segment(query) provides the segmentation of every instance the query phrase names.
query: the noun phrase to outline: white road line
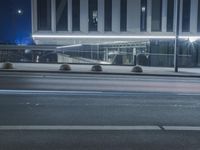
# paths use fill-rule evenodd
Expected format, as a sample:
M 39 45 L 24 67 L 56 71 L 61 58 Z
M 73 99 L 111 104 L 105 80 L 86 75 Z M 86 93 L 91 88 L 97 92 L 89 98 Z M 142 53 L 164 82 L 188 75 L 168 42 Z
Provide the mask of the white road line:
M 7 74 L 5 75 L 0 75 L 0 77 L 4 78 L 11 77 L 24 78 L 41 78 L 45 76 L 40 75 L 27 76 L 25 75 L 13 75 Z
M 183 93 L 181 94 L 181 93 L 177 95 L 179 96 L 200 96 L 200 93 Z
M 46 130 L 46 131 L 51 130 L 57 130 L 76 131 L 81 131 L 79 130 L 88 131 L 159 131 L 163 130 L 168 131 L 200 131 L 200 126 L 162 126 L 163 127 L 155 126 L 97 126 L 80 126 L 82 125 L 72 126 L 65 125 L 63 126 L 59 125 L 53 126 L 49 125 L 39 126 L 36 125 L 32 126 L 18 126 L 12 125 L 14 126 L 0 126 L 0 131 L 14 131 L 23 130 L 27 131 Z
M 89 130 L 105 131 L 120 131 L 143 130 L 161 130 L 161 128 L 157 126 L 0 126 L 0 130 L 84 130 L 91 131 Z
M 54 94 L 55 95 L 55 94 L 64 94 L 64 95 L 77 94 L 78 95 L 78 94 L 83 94 L 83 95 L 86 94 L 87 95 L 87 94 L 109 94 L 109 95 L 123 95 L 124 93 L 125 95 L 143 95 L 143 94 L 152 95 L 153 94 L 153 95 L 160 95 L 160 94 L 163 95 L 163 94 L 166 94 L 166 93 L 159 93 L 160 92 L 156 93 L 156 92 L 119 92 L 119 91 L 116 91 L 116 92 L 111 92 L 112 91 L 104 92 L 104 91 L 70 91 L 70 90 L 62 91 L 62 90 L 61 91 L 60 90 L 23 90 L 23 89 L 19 89 L 19 90 L 12 90 L 12 89 L 0 89 L 0 94 Z M 170 93 L 170 95 L 178 95 L 178 96 L 200 96 L 200 94 L 197 93 L 191 93 L 191 94 L 190 93 L 186 93 L 184 94 L 184 93 Z M 167 93 L 169 95 L 169 93 Z
M 163 126 L 163 128 L 167 131 L 200 131 L 200 127 L 195 126 L 197 127 L 193 126 Z
M 50 93 L 55 94 L 100 94 L 104 92 L 96 91 L 66 91 L 50 90 L 0 90 L 0 94 L 31 94 L 33 93 L 38 94 L 36 93 L 41 94 L 47 94 L 45 93 L 52 94 Z

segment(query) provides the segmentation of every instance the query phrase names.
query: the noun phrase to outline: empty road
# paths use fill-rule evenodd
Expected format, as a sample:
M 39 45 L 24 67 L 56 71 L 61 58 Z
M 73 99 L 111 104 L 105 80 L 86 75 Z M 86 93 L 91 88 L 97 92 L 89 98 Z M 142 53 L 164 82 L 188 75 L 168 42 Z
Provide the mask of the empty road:
M 62 150 L 70 149 L 77 150 L 100 150 L 104 149 L 109 150 L 147 150 L 145 149 L 154 150 L 160 149 L 165 150 L 171 149 L 178 150 L 200 150 L 200 80 L 196 78 L 153 77 L 135 76 L 99 75 L 58 74 L 32 73 L 6 73 L 0 72 L 0 149 L 5 150 Z

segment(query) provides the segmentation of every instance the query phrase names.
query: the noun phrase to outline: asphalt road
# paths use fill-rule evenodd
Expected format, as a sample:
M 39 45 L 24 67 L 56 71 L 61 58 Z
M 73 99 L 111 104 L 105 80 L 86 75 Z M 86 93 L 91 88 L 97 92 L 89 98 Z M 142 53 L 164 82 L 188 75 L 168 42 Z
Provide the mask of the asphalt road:
M 200 82 L 198 78 L 151 77 L 129 76 L 97 75 L 57 74 L 44 74 L 0 73 L 0 150 L 64 150 L 68 149 L 79 150 L 105 150 L 155 150 L 159 149 L 164 150 L 200 150 Z

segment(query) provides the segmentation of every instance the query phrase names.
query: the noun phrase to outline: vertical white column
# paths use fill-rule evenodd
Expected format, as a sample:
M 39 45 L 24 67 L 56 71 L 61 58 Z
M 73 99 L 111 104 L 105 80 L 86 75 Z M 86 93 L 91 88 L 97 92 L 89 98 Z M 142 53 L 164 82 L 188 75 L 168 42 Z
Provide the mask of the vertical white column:
M 134 12 L 133 6 L 134 8 L 134 1 L 132 0 L 127 0 L 127 31 L 129 32 L 133 32 L 134 30 L 134 21 L 133 17 L 134 13 L 133 10 Z
M 190 32 L 193 33 L 197 33 L 197 24 L 198 10 L 198 0 L 191 0 L 191 4 L 190 19 Z
M 152 0 L 147 0 L 147 32 L 150 33 L 151 31 L 151 26 L 152 22 L 151 24 L 152 20 Z
M 51 20 L 52 28 L 52 32 L 56 32 L 56 4 L 55 0 L 51 0 L 51 11 L 52 9 L 51 14 Z
M 72 32 L 72 0 L 68 0 L 68 32 Z
M 127 0 L 127 31 L 130 32 L 140 32 L 140 7 L 141 5 L 140 0 Z
M 140 21 L 141 17 L 141 1 L 139 0 L 134 0 L 134 11 L 135 9 L 134 13 L 133 17 L 134 16 L 133 20 L 134 18 L 134 32 L 138 32 L 136 33 L 140 32 L 140 28 L 141 20 Z
M 181 35 L 182 31 L 182 25 L 183 11 L 183 0 L 180 0 L 180 7 L 181 5 L 180 10 L 180 17 L 179 22 L 180 20 L 179 32 Z
M 88 0 L 80 0 L 80 30 L 81 32 L 88 33 Z
M 162 0 L 162 32 L 167 32 L 167 0 Z
M 120 0 L 113 0 L 112 3 L 112 31 L 115 32 L 120 32 Z
M 32 33 L 35 33 L 37 30 L 37 0 L 31 0 L 31 5 L 32 19 Z
M 173 27 L 173 32 L 175 33 L 176 32 L 176 28 L 177 16 L 177 0 L 174 0 L 174 14 Z
M 104 2 L 105 4 L 104 0 L 98 0 L 98 32 L 104 33 Z

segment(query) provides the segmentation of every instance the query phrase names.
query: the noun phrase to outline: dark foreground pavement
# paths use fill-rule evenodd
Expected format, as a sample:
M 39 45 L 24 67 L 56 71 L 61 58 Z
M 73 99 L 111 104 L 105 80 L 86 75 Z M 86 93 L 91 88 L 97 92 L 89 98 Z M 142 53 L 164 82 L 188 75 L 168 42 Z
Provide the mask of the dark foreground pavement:
M 169 132 L 161 131 L 137 131 L 133 132 L 127 131 L 70 131 L 21 131 L 17 132 L 15 131 L 11 132 L 9 131 L 7 132 L 3 131 L 0 138 L 1 142 L 0 149 L 5 150 L 66 150 L 125 150 L 199 150 L 200 144 L 199 142 L 200 138 L 200 132 L 189 131 L 179 132 L 175 131 Z
M 65 76 L 49 74 L 0 74 L 0 150 L 64 150 L 68 149 L 77 150 L 136 150 L 200 150 L 200 145 L 200 82 L 195 78 L 171 78 L 119 76 L 73 75 L 69 75 Z

